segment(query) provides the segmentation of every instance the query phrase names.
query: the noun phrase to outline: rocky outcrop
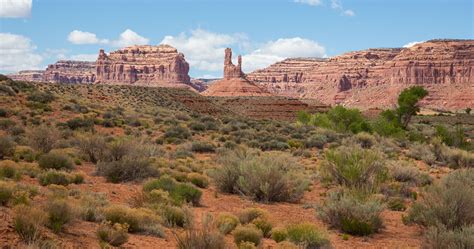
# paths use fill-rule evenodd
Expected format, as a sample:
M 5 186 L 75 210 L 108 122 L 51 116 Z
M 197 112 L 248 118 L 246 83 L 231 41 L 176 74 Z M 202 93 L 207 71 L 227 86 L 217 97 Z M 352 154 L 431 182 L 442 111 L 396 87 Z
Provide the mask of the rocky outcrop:
M 178 86 L 189 85 L 190 81 L 189 73 L 189 65 L 184 58 L 184 55 L 171 46 L 167 45 L 152 46 L 148 45 L 128 47 L 112 52 L 108 55 L 101 49 L 96 64 L 96 72 L 97 78 L 96 83 L 123 84 L 127 84 L 151 86 Z
M 317 99 L 327 104 L 342 104 L 366 109 L 373 107 L 391 107 L 395 104 L 399 91 L 411 85 L 423 85 L 431 93 L 424 102 L 425 106 L 440 109 L 461 109 L 474 105 L 474 40 L 432 40 L 409 48 L 383 49 L 372 49 L 347 53 L 342 55 L 326 59 L 301 58 L 289 59 L 282 61 L 262 70 L 258 70 L 248 75 L 248 79 L 261 85 L 274 94 L 302 98 Z
M 95 71 L 95 62 L 76 61 L 68 60 L 61 60 L 57 62 L 48 66 L 43 75 L 42 81 L 60 83 L 91 83 L 95 82 L 96 78 Z
M 233 96 L 272 96 L 269 92 L 265 90 L 253 83 L 247 80 L 245 74 L 241 71 L 242 60 L 240 54 L 238 57 L 238 64 L 234 65 L 232 62 L 232 52 L 230 48 L 225 49 L 224 66 L 224 78 L 213 82 L 211 84 L 206 91 L 203 92 L 203 95 L 210 96 L 228 97 Z
M 36 81 L 38 82 L 43 81 L 43 76 L 44 70 L 23 70 L 25 71 L 20 71 L 17 73 L 8 75 L 8 77 L 14 80 L 23 81 Z

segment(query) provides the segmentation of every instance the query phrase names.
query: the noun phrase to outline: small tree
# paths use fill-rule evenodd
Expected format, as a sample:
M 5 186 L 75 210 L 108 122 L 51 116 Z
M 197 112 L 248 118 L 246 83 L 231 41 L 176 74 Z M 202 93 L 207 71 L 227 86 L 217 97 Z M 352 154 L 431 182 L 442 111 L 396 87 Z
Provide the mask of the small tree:
M 418 104 L 419 101 L 428 95 L 428 91 L 427 91 L 422 87 L 418 86 L 414 86 L 403 90 L 400 94 L 398 98 L 398 106 L 397 112 L 398 116 L 398 120 L 400 124 L 403 128 L 406 128 L 411 120 L 412 116 L 416 115 L 417 112 L 419 112 L 420 108 Z

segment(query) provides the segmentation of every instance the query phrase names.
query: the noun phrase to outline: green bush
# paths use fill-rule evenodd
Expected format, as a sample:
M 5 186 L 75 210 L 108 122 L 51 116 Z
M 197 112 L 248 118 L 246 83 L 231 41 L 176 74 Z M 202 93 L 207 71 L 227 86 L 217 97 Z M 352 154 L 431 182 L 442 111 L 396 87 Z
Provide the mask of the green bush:
M 199 205 L 202 194 L 201 190 L 200 190 L 193 186 L 188 184 L 185 184 L 179 183 L 174 190 L 170 192 L 170 197 L 178 203 L 180 204 L 185 203 L 190 203 L 194 205 L 194 206 L 198 206 Z
M 194 141 L 196 142 L 192 142 L 191 146 L 191 150 L 194 152 L 201 153 L 208 153 L 213 152 L 215 151 L 215 147 L 213 144 L 206 142 Z
M 209 184 L 209 178 L 204 175 L 197 173 L 188 173 L 187 176 L 188 181 L 195 185 L 196 186 L 202 188 L 207 188 Z
M 77 130 L 79 129 L 87 131 L 92 131 L 94 128 L 94 120 L 92 119 L 85 119 L 76 117 L 67 121 L 66 121 L 65 125 L 70 129 L 73 130 Z
M 159 173 L 157 169 L 151 164 L 150 160 L 143 158 L 126 158 L 118 161 L 102 162 L 97 163 L 97 172 L 101 175 L 106 177 L 108 181 L 115 183 L 140 180 L 151 177 L 156 177 Z
M 328 137 L 322 134 L 315 134 L 317 135 L 313 135 L 305 140 L 304 144 L 306 148 L 311 148 L 315 147 L 319 149 L 322 149 L 326 143 L 328 143 Z
M 55 152 L 50 152 L 41 156 L 38 162 L 39 167 L 43 169 L 69 170 L 74 168 L 74 165 L 72 161 L 69 156 L 65 155 Z
M 113 224 L 118 223 L 123 225 L 128 224 L 130 233 L 143 233 L 153 235 L 153 236 L 164 237 L 164 232 L 160 224 L 162 222 L 160 217 L 155 214 L 151 211 L 147 209 L 134 209 L 123 206 L 117 205 L 112 205 L 104 209 L 104 215 L 105 219 Z
M 0 161 L 0 179 L 2 178 L 19 179 L 21 176 L 20 172 L 18 171 L 19 167 L 19 165 L 13 161 L 7 160 L 3 160 L 5 161 Z
M 0 139 L 0 159 L 4 159 L 4 157 L 6 157 L 13 156 L 14 154 L 16 145 L 10 137 L 5 136 L 1 136 Z
M 13 186 L 4 181 L 0 181 L 0 205 L 7 205 L 11 198 L 12 200 L 14 190 Z
M 442 227 L 430 227 L 425 235 L 424 243 L 424 247 L 429 248 L 437 249 L 454 248 L 474 248 L 474 225 L 462 227 L 456 230 L 449 230 Z
M 263 236 L 267 238 L 270 237 L 273 226 L 273 225 L 267 218 L 263 217 L 260 217 L 253 220 L 252 223 L 253 224 L 261 231 L 262 231 Z
M 249 197 L 257 201 L 268 202 L 288 201 L 293 202 L 299 200 L 303 195 L 308 183 L 304 177 L 296 173 L 302 167 L 289 158 L 280 154 L 266 154 L 258 156 L 250 152 L 242 151 L 229 151 L 221 155 L 219 160 L 221 167 L 214 170 L 211 174 L 216 184 L 221 191 L 233 193 L 239 193 Z
M 310 223 L 301 223 L 297 224 L 291 225 L 287 227 L 287 231 L 288 239 L 292 242 L 304 248 L 321 248 L 330 246 L 330 242 L 327 237 L 326 233 L 317 228 L 314 224 Z
M 405 221 L 422 225 L 428 227 L 432 226 L 437 227 L 444 227 L 449 230 L 455 230 L 465 226 L 469 226 L 474 224 L 474 192 L 474 168 L 464 170 L 459 170 L 452 173 L 447 176 L 440 182 L 427 188 L 423 198 L 415 203 L 410 210 L 408 215 L 405 219 Z
M 234 242 L 238 245 L 239 245 L 243 242 L 252 242 L 255 246 L 259 246 L 262 238 L 263 236 L 262 232 L 252 224 L 249 224 L 245 225 L 236 227 L 232 233 L 234 238 Z
M 99 237 L 100 241 L 102 241 L 112 246 L 117 247 L 118 247 L 124 244 L 128 241 L 128 225 L 127 225 L 116 223 L 112 225 L 110 222 L 104 222 L 98 227 L 97 232 L 97 236 Z
M 162 209 L 162 216 L 165 220 L 166 224 L 169 226 L 173 226 L 184 227 L 190 224 L 191 222 L 191 218 L 189 213 L 187 213 L 187 210 L 185 210 L 179 207 L 171 206 L 164 206 Z
M 366 236 L 378 232 L 383 225 L 382 219 L 380 215 L 384 207 L 378 201 L 368 200 L 345 193 L 337 194 L 332 193 L 329 198 L 322 206 L 318 207 L 318 213 L 320 218 L 331 226 L 351 235 Z
M 240 223 L 238 217 L 229 213 L 220 213 L 216 220 L 216 225 L 220 232 L 224 234 L 227 234 L 233 231 Z
M 275 227 L 277 228 L 273 228 L 271 232 L 271 238 L 278 243 L 286 240 L 288 236 L 288 234 L 286 228 L 282 227 Z
M 96 135 L 90 135 L 88 136 L 84 136 L 79 138 L 79 141 L 78 146 L 82 153 L 87 157 L 89 161 L 95 164 L 96 163 L 100 160 L 104 160 L 106 156 L 107 152 L 107 145 L 104 137 Z
M 173 141 L 177 139 L 187 139 L 191 137 L 191 134 L 189 130 L 185 127 L 177 125 L 178 126 L 172 126 L 170 127 L 165 131 L 164 138 L 170 141 Z
M 361 146 L 363 148 L 368 149 L 375 145 L 377 142 L 376 138 L 372 135 L 366 132 L 362 132 L 355 135 L 354 136 L 355 142 Z
M 47 203 L 46 207 L 47 217 L 47 221 L 46 225 L 55 232 L 57 233 L 61 231 L 64 225 L 71 221 L 73 218 L 73 212 L 72 208 L 66 200 L 56 199 L 57 200 L 52 200 Z
M 152 192 L 150 191 L 160 189 L 169 192 L 173 191 L 178 183 L 172 178 L 171 177 L 167 175 L 163 175 L 158 179 L 153 179 L 146 182 L 143 186 L 143 190 L 147 192 Z
M 381 183 L 385 181 L 387 177 L 387 171 L 383 157 L 379 152 L 372 150 L 366 150 L 359 147 L 337 147 L 339 148 L 330 150 L 325 153 L 325 159 L 322 163 L 321 167 L 322 175 L 326 180 L 352 188 L 370 192 L 375 191 Z
M 44 104 L 47 104 L 51 102 L 55 99 L 54 95 L 50 92 L 46 92 L 36 91 L 27 96 L 27 100 Z
M 51 169 L 39 175 L 38 180 L 39 178 L 39 183 L 43 186 L 50 185 L 52 184 L 66 186 L 72 182 L 71 180 L 72 180 L 69 174 L 67 173 Z

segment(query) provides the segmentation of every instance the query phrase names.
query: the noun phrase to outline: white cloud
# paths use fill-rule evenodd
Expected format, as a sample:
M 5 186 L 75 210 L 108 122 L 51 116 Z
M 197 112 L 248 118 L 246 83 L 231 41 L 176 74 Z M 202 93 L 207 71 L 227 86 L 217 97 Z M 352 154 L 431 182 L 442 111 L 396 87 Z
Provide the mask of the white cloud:
M 347 16 L 352 16 L 350 17 L 355 16 L 355 12 L 351 10 L 346 10 L 342 13 Z
M 32 43 L 30 39 L 24 36 L 8 33 L 0 33 L 0 52 L 1 56 L 0 65 L 0 72 L 13 72 L 21 70 L 32 69 L 39 69 L 40 65 L 43 60 L 42 56 L 35 53 L 36 46 Z
M 76 54 L 78 55 L 73 55 L 69 57 L 67 57 L 67 59 L 79 61 L 96 61 L 98 57 L 98 54 Z
M 307 4 L 308 5 L 314 6 L 321 5 L 322 3 L 322 1 L 320 0 L 294 0 L 295 3 Z
M 260 48 L 255 50 L 250 53 L 243 56 L 243 69 L 245 72 L 249 72 L 266 67 L 274 63 L 288 58 L 297 57 L 326 57 L 325 48 L 316 42 L 311 40 L 298 37 L 292 38 L 283 38 L 273 41 L 268 42 Z
M 177 48 L 181 52 L 185 55 L 188 62 L 192 67 L 200 70 L 213 71 L 222 70 L 224 52 L 225 48 L 234 45 L 245 46 L 248 44 L 247 37 L 242 34 L 221 34 L 210 32 L 202 29 L 190 30 L 190 34 L 182 33 L 177 36 L 165 36 L 161 43 L 162 44 L 167 44 Z
M 31 13 L 32 4 L 32 0 L 0 0 L 0 17 L 3 18 L 23 18 L 30 17 Z
M 110 41 L 109 39 L 99 39 L 95 33 L 77 30 L 70 32 L 67 39 L 72 43 L 77 45 L 84 44 L 105 44 L 110 45 L 116 47 L 124 47 L 134 45 L 144 45 L 149 43 L 149 39 L 141 36 L 132 30 L 128 29 L 121 33 L 118 39 Z
M 349 9 L 345 9 L 343 6 L 342 2 L 339 0 L 331 0 L 331 8 L 337 10 L 341 13 L 341 15 L 352 17 L 355 16 L 355 12 L 353 10 Z
M 409 48 L 414 46 L 420 43 L 426 42 L 424 41 L 412 41 L 414 42 L 410 42 L 404 45 L 403 44 L 403 48 Z
M 126 29 L 123 33 L 120 34 L 119 39 L 112 41 L 111 44 L 116 47 L 124 47 L 134 45 L 144 45 L 149 43 L 149 39 L 141 36 L 139 35 L 135 32 L 130 29 Z
M 82 31 L 78 30 L 74 30 L 68 34 L 68 41 L 69 41 L 74 44 L 93 44 L 104 43 L 104 44 L 108 43 L 108 39 L 99 39 L 96 34 L 89 32 Z

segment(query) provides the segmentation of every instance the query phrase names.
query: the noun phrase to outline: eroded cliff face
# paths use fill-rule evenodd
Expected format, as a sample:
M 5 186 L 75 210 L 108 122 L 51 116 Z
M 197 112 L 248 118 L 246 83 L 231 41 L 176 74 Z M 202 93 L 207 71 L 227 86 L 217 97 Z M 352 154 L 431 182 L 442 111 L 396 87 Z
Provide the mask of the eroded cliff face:
M 43 81 L 43 76 L 44 70 L 22 70 L 24 71 L 19 71 L 19 72 L 15 74 L 12 74 L 6 75 L 10 78 L 14 80 L 23 81 Z
M 97 78 L 96 83 L 127 84 L 131 84 L 151 86 L 174 86 L 177 84 L 190 84 L 190 78 L 188 74 L 189 70 L 189 64 L 185 61 L 183 53 L 179 53 L 176 49 L 168 45 L 151 46 L 147 45 L 135 46 L 128 47 L 112 52 L 108 55 L 101 49 L 96 64 L 96 72 Z
M 95 62 L 76 61 L 66 60 L 61 60 L 53 64 L 49 65 L 43 74 L 42 81 L 60 83 L 92 83 L 96 80 L 95 69 Z
M 403 49 L 372 49 L 348 53 L 327 59 L 298 58 L 284 60 L 265 69 L 256 71 L 246 76 L 250 80 L 260 84 L 275 94 L 294 97 L 317 99 L 327 104 L 342 104 L 361 108 L 382 107 L 393 107 L 399 92 L 410 85 L 423 85 L 431 93 L 424 102 L 425 107 L 454 110 L 474 106 L 474 40 L 433 40 Z

